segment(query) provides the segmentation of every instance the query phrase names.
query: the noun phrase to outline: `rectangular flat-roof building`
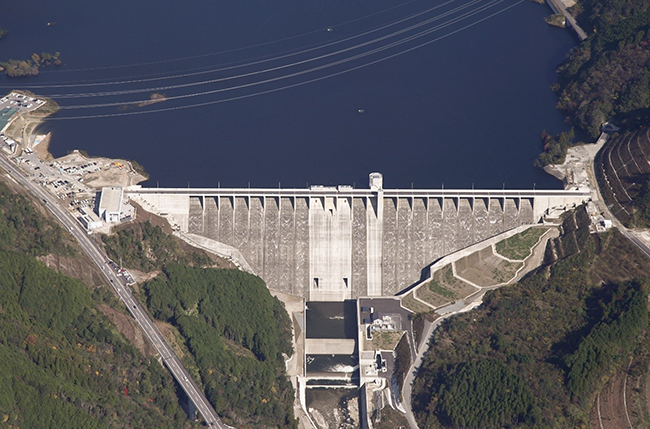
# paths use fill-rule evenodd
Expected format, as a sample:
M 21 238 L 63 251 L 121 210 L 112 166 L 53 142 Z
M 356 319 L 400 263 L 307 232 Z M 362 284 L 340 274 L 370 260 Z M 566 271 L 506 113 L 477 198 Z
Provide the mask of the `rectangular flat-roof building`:
M 97 228 L 100 228 L 103 224 L 101 220 L 96 213 L 88 208 L 82 208 L 78 209 L 81 214 L 82 215 L 78 218 L 80 222 L 89 232 Z
M 98 215 L 105 221 L 110 223 L 115 222 L 119 222 L 121 214 L 122 201 L 123 197 L 123 187 L 102 187 L 98 211 Z

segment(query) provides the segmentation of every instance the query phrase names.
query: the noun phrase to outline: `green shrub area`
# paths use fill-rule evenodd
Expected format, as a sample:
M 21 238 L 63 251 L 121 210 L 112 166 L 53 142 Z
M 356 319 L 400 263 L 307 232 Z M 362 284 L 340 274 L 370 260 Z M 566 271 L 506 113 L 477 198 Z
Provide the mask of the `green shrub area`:
M 121 260 L 124 267 L 136 269 L 147 272 L 159 268 L 163 265 L 174 262 L 203 266 L 208 265 L 212 262 L 205 252 L 193 251 L 186 252 L 182 250 L 174 237 L 164 232 L 160 226 L 154 226 L 149 220 L 143 223 L 135 222 L 119 228 L 114 234 L 102 236 L 106 251 L 110 258 L 117 262 Z
M 430 283 L 429 281 L 428 287 L 430 291 L 437 294 L 449 299 L 454 299 L 455 295 L 454 292 L 451 291 L 442 287 L 439 283 L 434 280 L 433 279 Z
M 418 314 L 423 313 L 428 313 L 433 311 L 433 307 L 431 307 L 419 301 L 414 298 L 414 291 L 412 291 L 402 297 L 401 301 L 401 305 L 414 313 Z
M 526 383 L 509 367 L 504 363 L 498 360 L 489 359 L 483 361 L 457 364 L 448 370 L 444 375 L 445 381 L 441 390 L 437 408 L 442 424 L 454 427 L 502 428 L 534 420 L 533 411 L 534 398 Z
M 405 416 L 400 412 L 395 410 L 390 405 L 386 405 L 379 411 L 375 411 L 373 418 L 373 427 L 376 429 L 409 429 L 409 424 Z
M 164 273 L 143 286 L 149 308 L 156 318 L 169 322 L 179 329 L 199 369 L 201 380 L 207 396 L 219 415 L 243 427 L 298 427 L 293 415 L 293 390 L 284 373 L 284 362 L 282 354 L 292 355 L 291 323 L 282 303 L 270 295 L 264 283 L 260 278 L 238 270 L 198 268 L 177 264 L 169 264 L 164 269 Z
M 531 254 L 531 248 L 538 242 L 540 237 L 549 229 L 547 228 L 530 228 L 522 232 L 499 242 L 495 245 L 497 253 L 509 259 L 516 260 L 523 260 Z
M 616 230 L 599 236 L 589 234 L 583 210 L 565 217 L 562 236 L 552 241 L 548 248 L 561 259 L 535 271 L 517 285 L 488 292 L 481 307 L 469 313 L 458 315 L 445 322 L 431 340 L 432 347 L 421 368 L 414 386 L 413 405 L 420 427 L 487 428 L 587 427 L 593 401 L 612 373 L 623 364 L 648 327 L 647 290 L 643 282 L 633 278 L 650 278 L 650 267 L 645 257 Z
M 538 167 L 543 167 L 547 165 L 563 164 L 565 161 L 567 150 L 570 147 L 574 144 L 573 140 L 576 135 L 573 128 L 568 132 L 562 132 L 555 136 L 549 135 L 545 129 L 542 133 L 540 138 L 542 143 L 542 152 L 535 161 L 534 165 Z
M 607 296 L 601 299 L 601 314 L 597 323 L 580 342 L 576 351 L 565 358 L 564 362 L 568 369 L 567 380 L 567 387 L 573 398 L 582 398 L 587 393 L 598 387 L 599 379 L 603 374 L 603 370 L 610 367 L 631 352 L 637 338 L 644 332 L 648 324 L 647 293 L 646 288 L 636 280 L 621 286 L 615 285 L 605 290 Z
M 93 301 L 101 298 L 101 289 L 93 297 L 87 287 L 75 280 L 57 273 L 30 257 L 13 252 L 0 251 L 0 373 L 0 418 L 3 427 L 48 428 L 116 428 L 129 427 L 152 428 L 175 428 L 189 425 L 186 414 L 179 405 L 174 382 L 166 370 L 155 360 L 145 358 L 117 332 L 108 319 L 95 309 Z
M 393 374 L 394 385 L 400 390 L 397 394 L 400 399 L 402 395 L 401 392 L 402 384 L 411 365 L 411 351 L 408 339 L 408 335 L 404 334 L 395 348 L 394 352 L 395 360 Z
M 55 223 L 46 219 L 39 214 L 28 199 L 11 191 L 4 183 L 0 183 L 0 250 L 9 250 L 32 256 L 40 256 L 52 253 L 64 256 L 74 254 L 72 248 L 68 245 L 62 229 Z
M 491 276 L 495 284 L 499 284 L 506 283 L 510 281 L 516 277 L 517 271 L 525 264 L 522 262 L 512 262 L 504 260 L 490 272 Z
M 599 134 L 601 124 L 609 120 L 614 120 L 625 125 L 631 129 L 639 125 L 647 124 L 650 118 L 650 0 L 587 0 L 580 3 L 582 11 L 578 17 L 579 23 L 594 32 L 588 39 L 572 51 L 568 58 L 558 69 L 559 81 L 555 88 L 558 92 L 558 101 L 557 106 L 568 118 L 574 124 L 593 138 Z

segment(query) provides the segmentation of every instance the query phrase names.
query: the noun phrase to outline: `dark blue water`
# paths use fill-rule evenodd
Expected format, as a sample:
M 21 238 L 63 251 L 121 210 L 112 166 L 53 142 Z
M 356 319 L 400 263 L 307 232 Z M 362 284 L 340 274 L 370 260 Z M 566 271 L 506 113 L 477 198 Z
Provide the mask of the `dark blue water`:
M 50 150 L 56 157 L 78 147 L 96 155 L 137 159 L 151 174 L 151 183 L 163 186 L 261 186 L 304 187 L 307 183 L 367 185 L 368 172 L 382 171 L 386 187 L 447 188 L 462 187 L 557 188 L 561 184 L 532 165 L 540 149 L 539 136 L 543 128 L 553 133 L 566 129 L 549 88 L 555 77 L 555 67 L 575 43 L 574 35 L 543 23 L 549 12 L 544 5 L 506 0 L 492 8 L 430 35 L 342 65 L 331 65 L 346 54 L 310 61 L 315 57 L 390 33 L 388 29 L 322 50 L 232 70 L 179 79 L 104 86 L 31 89 L 44 95 L 139 89 L 219 78 L 232 79 L 213 84 L 161 90 L 171 98 L 203 91 L 222 91 L 207 95 L 189 97 L 127 111 L 136 115 L 47 122 L 42 130 L 54 132 Z M 17 80 L 0 79 L 0 91 L 34 85 L 68 85 L 88 81 L 119 81 L 131 76 L 142 78 L 244 63 L 331 42 L 377 28 L 442 3 L 437 1 L 344 0 L 312 1 L 296 0 L 223 2 L 203 0 L 180 2 L 157 0 L 90 2 L 83 0 L 1 2 L 0 25 L 12 33 L 0 42 L 0 58 L 27 58 L 32 52 L 59 51 L 65 63 L 61 68 L 45 70 L 39 77 Z M 136 101 L 148 97 L 149 93 L 77 99 L 55 98 L 63 106 Z M 116 106 L 62 111 L 55 118 L 123 114 Z M 450 36 L 407 53 L 352 71 L 345 71 L 399 53 L 442 35 Z M 418 22 L 469 2 L 458 0 L 411 22 Z M 267 67 L 280 67 L 298 59 L 307 64 L 260 74 Z M 366 53 L 379 44 L 354 49 L 353 54 Z M 182 110 L 142 114 L 162 108 L 178 108 Z M 215 53 L 222 53 L 178 61 L 169 60 Z M 232 76 L 251 72 L 259 74 L 236 79 Z M 195 108 L 184 108 L 199 103 L 217 103 Z M 488 16 L 511 5 L 515 6 L 492 17 Z M 119 66 L 150 62 L 159 63 L 128 67 Z M 318 65 L 327 69 L 305 72 Z
M 347 300 L 342 302 L 315 302 L 311 301 L 306 303 L 307 308 L 306 317 L 306 338 L 338 338 L 357 339 L 356 301 L 351 300 Z

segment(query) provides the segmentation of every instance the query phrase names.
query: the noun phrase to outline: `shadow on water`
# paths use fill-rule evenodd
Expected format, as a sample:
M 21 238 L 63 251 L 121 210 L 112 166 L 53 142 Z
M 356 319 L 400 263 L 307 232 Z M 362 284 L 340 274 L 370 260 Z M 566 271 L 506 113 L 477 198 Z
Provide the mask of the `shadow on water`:
M 347 300 L 343 302 L 307 302 L 306 325 L 306 334 L 307 338 L 337 338 L 356 339 L 357 335 L 356 314 L 356 301 L 352 300 Z

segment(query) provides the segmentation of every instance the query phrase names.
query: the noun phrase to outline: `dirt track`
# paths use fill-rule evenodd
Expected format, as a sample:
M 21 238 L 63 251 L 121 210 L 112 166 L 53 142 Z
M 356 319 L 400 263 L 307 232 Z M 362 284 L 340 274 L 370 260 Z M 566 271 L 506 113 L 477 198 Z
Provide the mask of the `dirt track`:
M 590 415 L 590 427 L 593 429 L 624 429 L 630 427 L 626 414 L 623 391 L 625 383 L 626 371 L 624 370 L 615 375 L 600 393 L 599 398 L 595 401 L 594 406 Z

